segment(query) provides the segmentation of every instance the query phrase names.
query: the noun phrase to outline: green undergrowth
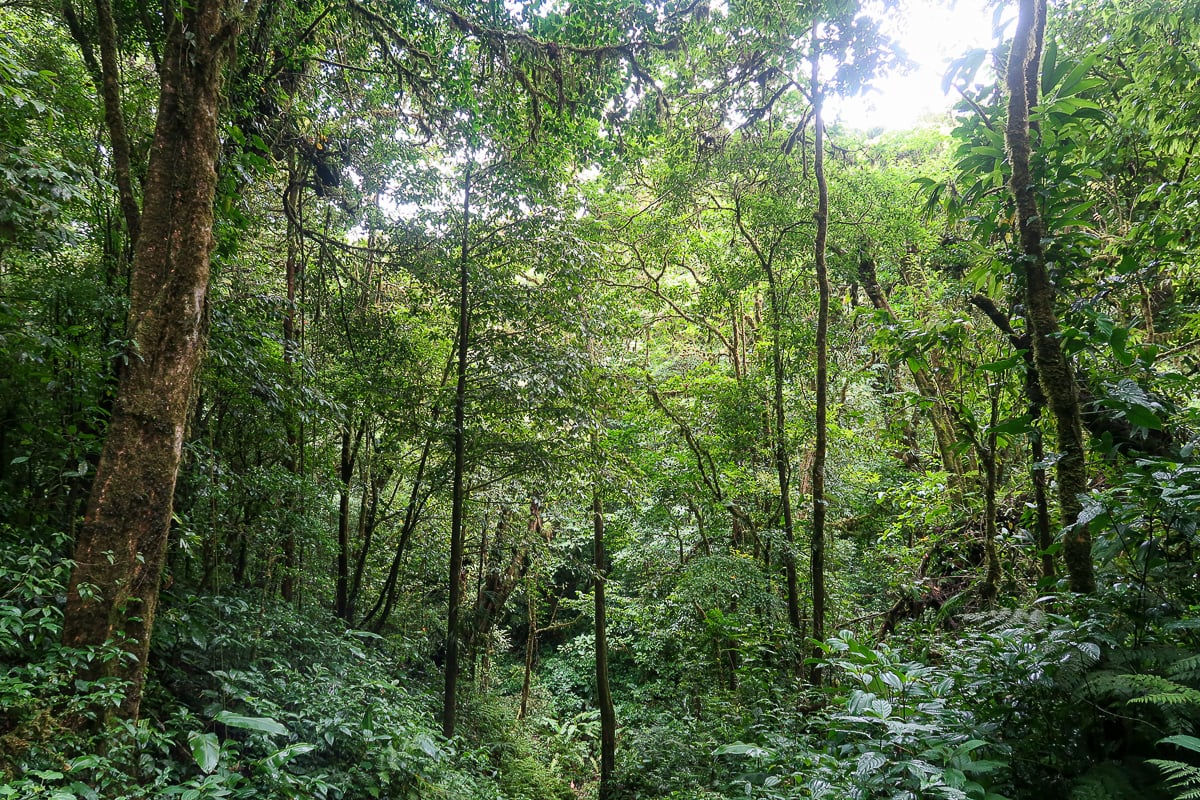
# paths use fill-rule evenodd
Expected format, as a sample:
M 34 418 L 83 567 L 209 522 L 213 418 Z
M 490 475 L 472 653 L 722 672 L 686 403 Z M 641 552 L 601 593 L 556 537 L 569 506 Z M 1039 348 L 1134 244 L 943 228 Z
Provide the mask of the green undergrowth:
M 703 800 L 825 798 L 879 800 L 988 800 L 1137 798 L 1171 800 L 1200 796 L 1200 603 L 1189 583 L 1167 593 L 1145 568 L 1139 582 L 1115 580 L 1092 599 L 1051 595 L 1034 603 L 957 617 L 952 631 L 931 615 L 907 621 L 887 640 L 845 631 L 824 643 L 818 658 L 801 666 L 796 650 L 781 646 L 773 625 L 758 629 L 750 616 L 684 614 L 656 639 L 644 635 L 653 617 L 666 618 L 673 594 L 662 605 L 617 609 L 611 664 L 620 726 L 613 800 Z M 159 615 L 140 722 L 101 722 L 122 700 L 123 688 L 117 680 L 80 681 L 75 676 L 87 660 L 122 657 L 118 651 L 65 649 L 59 642 L 68 567 L 65 536 L 0 530 L 0 799 L 253 798 L 512 800 L 590 800 L 595 797 L 600 720 L 592 705 L 594 640 L 582 630 L 538 654 L 527 717 L 518 721 L 523 669 L 506 638 L 498 642 L 488 669 L 474 677 L 489 689 L 464 693 L 456 738 L 443 740 L 437 725 L 442 680 L 426 644 L 353 630 L 326 614 L 237 596 L 169 595 Z M 805 683 L 812 667 L 820 668 L 822 688 Z
M 1052 797 L 1074 800 L 1200 797 L 1200 646 L 1195 609 L 1177 609 L 1169 616 L 1160 614 L 1151 625 L 1121 608 L 1128 598 L 1109 595 L 1075 605 L 1072 616 L 1035 609 L 1002 609 L 961 619 L 959 632 L 938 634 L 914 624 L 889 644 L 861 640 L 846 632 L 826 643 L 820 663 L 827 681 L 826 705 L 818 711 L 779 708 L 771 726 L 746 729 L 745 736 L 714 749 L 714 756 L 739 770 L 727 779 L 723 797 L 994 800 Z
M 61 647 L 61 607 L 68 570 L 62 537 L 47 537 L 33 546 L 7 529 L 0 553 L 0 798 L 104 799 L 139 798 L 331 798 L 431 798 L 497 800 L 565 800 L 573 796 L 532 724 L 514 724 L 515 704 L 499 699 L 465 699 L 459 736 L 446 742 L 436 725 L 440 678 L 432 664 L 374 634 L 349 630 L 331 618 L 281 605 L 262 605 L 240 597 L 176 596 L 169 598 L 156 624 L 149 680 L 139 723 L 99 721 L 122 701 L 123 687 L 117 681 L 80 682 L 75 669 L 88 658 L 120 657 L 118 653 L 93 653 Z

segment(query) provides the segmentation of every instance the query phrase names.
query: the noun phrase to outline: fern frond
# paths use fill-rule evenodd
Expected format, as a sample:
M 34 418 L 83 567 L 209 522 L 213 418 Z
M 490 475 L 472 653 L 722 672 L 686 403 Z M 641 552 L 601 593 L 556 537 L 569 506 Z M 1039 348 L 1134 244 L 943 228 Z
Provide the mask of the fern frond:
M 1169 669 L 1169 674 L 1175 681 L 1192 683 L 1200 682 L 1200 653 L 1197 653 L 1175 662 Z
M 1131 673 L 1166 673 L 1175 664 L 1192 654 L 1192 650 L 1184 650 L 1172 643 L 1152 643 L 1134 647 L 1123 647 L 1113 648 L 1107 655 L 1107 661 L 1110 668 Z
M 1133 698 L 1127 702 L 1134 703 L 1147 703 L 1161 706 L 1174 705 L 1195 705 L 1200 704 L 1200 700 L 1192 694 L 1179 692 L 1163 692 L 1165 693 L 1151 694 Z
M 1086 684 L 1082 688 L 1083 694 L 1089 698 L 1099 702 L 1126 701 L 1146 690 L 1134 683 L 1130 674 L 1111 670 L 1099 670 L 1088 675 Z
M 1126 677 L 1132 685 L 1148 692 L 1142 696 L 1130 698 L 1128 702 L 1133 703 L 1146 703 L 1160 706 L 1181 705 L 1192 705 L 1200 707 L 1200 691 L 1160 676 L 1152 675 L 1127 675 Z
M 1050 627 L 1051 618 L 1041 609 L 998 608 L 987 611 L 963 615 L 963 619 L 969 626 L 994 633 L 1027 632 L 1033 630 L 1043 630 Z
M 1151 759 L 1147 762 L 1158 768 L 1163 772 L 1168 784 L 1176 793 L 1176 800 L 1200 800 L 1200 767 L 1178 761 L 1158 759 Z

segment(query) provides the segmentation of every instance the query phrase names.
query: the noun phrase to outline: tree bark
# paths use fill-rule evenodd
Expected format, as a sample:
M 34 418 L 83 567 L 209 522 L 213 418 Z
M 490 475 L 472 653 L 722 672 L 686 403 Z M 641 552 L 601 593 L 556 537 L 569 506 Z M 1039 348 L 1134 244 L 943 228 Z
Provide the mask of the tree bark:
M 812 637 L 820 643 L 825 637 L 826 590 L 825 585 L 825 545 L 826 511 L 825 484 L 827 442 L 828 338 L 830 287 L 826 258 L 829 207 L 828 190 L 824 166 L 824 135 L 822 113 L 823 97 L 819 81 L 819 42 L 815 22 L 813 27 L 814 49 L 812 64 L 812 84 L 815 134 L 814 155 L 814 171 L 818 188 L 818 205 L 816 213 L 815 266 L 819 295 L 818 318 L 816 337 L 816 426 L 812 465 L 813 530 L 811 535 L 810 560 L 812 603 Z M 813 670 L 813 683 L 820 683 L 820 671 Z
M 613 796 L 612 778 L 615 768 L 615 743 L 616 725 L 615 712 L 609 678 L 606 617 L 605 585 L 607 578 L 607 560 L 604 541 L 605 527 L 599 478 L 593 490 L 593 532 L 595 587 L 594 631 L 595 637 L 595 664 L 597 687 L 597 698 L 601 720 L 601 754 L 599 796 L 600 800 L 607 800 Z
M 350 560 L 351 554 L 350 531 L 350 518 L 351 484 L 358 452 L 366 427 L 366 421 L 354 434 L 349 424 L 342 429 L 342 435 L 339 477 L 339 506 L 337 540 L 338 541 L 335 610 L 336 615 L 347 622 L 351 621 L 350 592 Z
M 105 443 L 90 495 L 85 521 L 76 544 L 64 618 L 63 642 L 70 647 L 90 647 L 114 640 L 133 657 L 93 663 L 87 675 L 115 675 L 131 682 L 118 714 L 134 720 L 138 716 L 172 513 L 173 497 L 196 375 L 207 337 L 205 322 L 219 149 L 218 124 L 223 72 L 231 60 L 242 17 L 254 8 L 227 0 L 195 0 L 168 17 L 169 30 L 163 59 L 158 115 L 145 184 L 145 209 L 132 266 L 128 335 L 132 343 L 127 366 L 122 373 Z
M 282 323 L 285 373 L 290 383 L 295 380 L 296 373 L 294 364 L 299 345 L 296 335 L 296 293 L 302 232 L 298 216 L 302 182 L 297 170 L 295 149 L 289 152 L 288 184 L 283 199 L 287 216 L 285 274 L 287 304 Z M 294 603 L 297 577 L 296 538 L 295 524 L 289 514 L 284 532 L 281 595 L 285 602 Z M 298 479 L 303 477 L 300 467 L 298 419 L 289 411 L 286 423 L 287 449 L 286 468 Z M 299 499 L 289 490 L 287 500 L 291 506 Z
M 1090 535 L 1086 525 L 1076 525 L 1082 506 L 1079 497 L 1087 491 L 1087 471 L 1079 401 L 1073 371 L 1059 340 L 1059 329 L 1055 308 L 1055 289 L 1049 273 L 1044 243 L 1048 235 L 1037 203 L 1036 182 L 1031 166 L 1030 108 L 1037 102 L 1036 91 L 1046 7 L 1045 0 L 1019 0 L 1019 14 L 1007 69 L 1008 117 L 1005 133 L 1012 171 L 1010 187 L 1015 203 L 1021 255 L 1019 268 L 1023 268 L 1027 316 L 1035 362 L 1048 407 L 1056 422 L 1059 457 L 1056 466 L 1060 520 L 1065 529 L 1063 555 L 1071 591 L 1090 594 L 1095 588 Z
M 469 339 L 470 333 L 469 258 L 469 231 L 471 188 L 471 167 L 469 162 L 464 180 L 463 221 L 460 261 L 459 310 L 457 341 L 457 365 L 453 436 L 454 459 L 449 570 L 449 602 L 447 614 L 447 626 L 442 725 L 444 737 L 453 737 L 456 721 L 456 700 L 459 665 L 459 623 L 463 578 L 462 571 L 464 531 L 463 526 L 465 495 L 465 410 Z
M 1033 464 L 1031 473 L 1035 497 L 1035 517 L 1037 529 L 1036 535 L 1041 574 L 1042 579 L 1053 580 L 1056 576 L 1055 561 L 1051 549 L 1053 541 L 1050 524 L 1046 470 L 1043 464 L 1045 457 L 1042 431 L 1036 426 L 1041 414 L 1041 407 L 1030 403 L 1032 422 L 1035 426 L 1030 442 L 1030 457 Z

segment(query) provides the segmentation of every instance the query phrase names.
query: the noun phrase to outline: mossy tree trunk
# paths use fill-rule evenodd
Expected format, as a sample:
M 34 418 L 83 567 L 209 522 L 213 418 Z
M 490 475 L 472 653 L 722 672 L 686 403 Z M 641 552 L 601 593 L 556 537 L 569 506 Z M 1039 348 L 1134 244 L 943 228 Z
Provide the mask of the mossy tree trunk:
M 815 438 L 812 462 L 811 492 L 813 507 L 813 521 L 810 550 L 810 570 L 812 597 L 812 638 L 819 642 L 824 640 L 826 633 L 825 549 L 826 509 L 825 487 L 828 432 L 828 336 L 830 297 L 831 292 L 826 257 L 826 246 L 828 231 L 829 199 L 824 165 L 823 94 L 819 79 L 820 50 L 816 23 L 813 28 L 812 86 L 815 140 L 814 147 L 814 169 L 818 190 L 818 204 L 815 216 L 816 228 L 814 258 L 819 297 L 816 337 L 816 385 Z M 821 683 L 821 674 L 818 668 L 812 671 L 813 683 Z
M 1019 14 L 1007 69 L 1008 117 L 1005 134 L 1012 171 L 1010 187 L 1016 206 L 1027 316 L 1035 364 L 1057 431 L 1058 458 L 1056 471 L 1061 522 L 1065 529 L 1063 556 L 1071 591 L 1086 593 L 1096 589 L 1088 527 L 1075 524 L 1083 507 L 1079 498 L 1087 489 L 1087 469 L 1079 401 L 1073 372 L 1060 341 L 1055 305 L 1055 288 L 1050 275 L 1045 245 L 1048 234 L 1037 203 L 1036 181 L 1030 164 L 1033 150 L 1029 112 L 1037 100 L 1037 81 L 1046 13 L 1045 0 L 1019 0 Z
M 63 639 L 68 646 L 87 647 L 114 641 L 133 656 L 94 664 L 89 675 L 113 675 L 131 683 L 118 715 L 132 719 L 138 716 L 172 513 L 173 497 L 196 376 L 207 338 L 206 309 L 219 149 L 219 112 L 223 73 L 231 60 L 243 17 L 251 16 L 255 5 L 225 0 L 195 0 L 165 15 L 169 28 L 162 60 L 157 122 L 146 175 L 140 230 L 133 258 L 127 335 L 131 342 L 81 532 L 77 540 L 65 612 Z

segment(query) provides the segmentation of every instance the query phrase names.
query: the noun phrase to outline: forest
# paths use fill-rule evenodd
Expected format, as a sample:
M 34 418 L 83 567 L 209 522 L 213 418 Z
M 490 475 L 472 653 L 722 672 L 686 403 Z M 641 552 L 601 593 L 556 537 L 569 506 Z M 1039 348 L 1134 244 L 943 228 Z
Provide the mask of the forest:
M 159 0 L 0 0 L 0 799 L 241 798 L 516 800 L 988 800 L 1200 798 L 1200 0 L 1020 0 L 992 5 L 992 45 L 958 52 L 941 87 L 956 105 L 906 130 L 840 124 L 831 110 L 912 65 L 891 24 L 911 10 L 890 0 Z

